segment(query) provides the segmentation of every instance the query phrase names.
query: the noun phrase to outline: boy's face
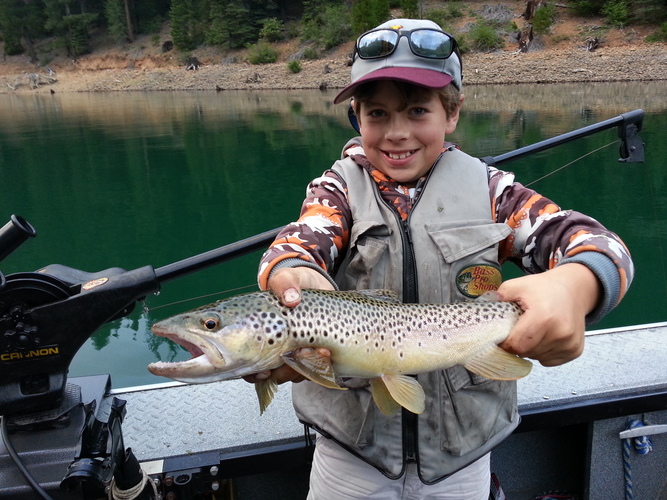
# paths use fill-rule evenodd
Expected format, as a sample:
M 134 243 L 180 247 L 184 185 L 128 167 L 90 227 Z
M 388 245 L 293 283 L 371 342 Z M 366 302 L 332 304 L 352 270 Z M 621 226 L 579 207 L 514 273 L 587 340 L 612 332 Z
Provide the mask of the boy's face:
M 416 102 L 410 102 L 406 108 L 399 92 L 394 84 L 389 81 L 380 81 L 370 99 L 360 103 L 360 112 L 358 117 L 364 150 L 369 161 L 383 173 L 402 184 L 414 186 L 420 177 L 425 175 L 441 153 L 445 135 L 451 133 L 455 130 L 459 115 L 458 111 L 448 117 L 436 91 L 426 93 Z

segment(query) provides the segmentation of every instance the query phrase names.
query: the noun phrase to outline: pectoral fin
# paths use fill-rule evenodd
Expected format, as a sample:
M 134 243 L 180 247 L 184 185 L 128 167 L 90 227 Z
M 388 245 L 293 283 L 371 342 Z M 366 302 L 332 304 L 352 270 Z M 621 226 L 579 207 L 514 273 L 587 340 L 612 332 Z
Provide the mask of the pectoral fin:
M 346 389 L 336 384 L 335 375 L 331 361 L 330 356 L 322 354 L 321 350 L 314 348 L 302 348 L 287 352 L 281 356 L 285 363 L 302 375 L 312 381 L 325 387 L 344 390 Z
M 255 389 L 258 397 L 260 409 L 260 415 L 264 413 L 264 412 L 271 402 L 278 388 L 277 384 L 272 375 L 270 378 L 255 383 Z
M 529 374 L 532 368 L 531 362 L 508 352 L 495 345 L 489 345 L 489 347 L 480 352 L 463 364 L 464 367 L 475 374 L 494 380 L 516 380 Z
M 414 413 L 418 414 L 423 412 L 425 407 L 425 395 L 423 389 L 417 380 L 412 377 L 404 375 L 383 375 L 381 379 L 385 386 L 389 394 L 397 404 L 405 408 Z M 379 404 L 380 409 L 383 410 Z

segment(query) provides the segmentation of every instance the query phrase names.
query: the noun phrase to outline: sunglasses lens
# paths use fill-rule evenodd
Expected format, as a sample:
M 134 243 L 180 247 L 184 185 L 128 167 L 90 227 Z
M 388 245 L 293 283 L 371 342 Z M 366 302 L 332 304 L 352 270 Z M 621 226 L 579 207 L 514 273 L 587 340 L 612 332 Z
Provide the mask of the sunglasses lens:
M 390 30 L 378 30 L 367 33 L 360 37 L 357 43 L 357 50 L 359 55 L 362 59 L 367 58 L 379 58 L 391 54 L 394 50 L 398 42 L 399 36 L 397 32 Z
M 446 59 L 452 54 L 454 47 L 454 42 L 452 38 L 445 33 L 433 30 L 421 29 L 412 32 L 410 38 L 411 48 L 415 54 L 423 57 L 430 58 Z

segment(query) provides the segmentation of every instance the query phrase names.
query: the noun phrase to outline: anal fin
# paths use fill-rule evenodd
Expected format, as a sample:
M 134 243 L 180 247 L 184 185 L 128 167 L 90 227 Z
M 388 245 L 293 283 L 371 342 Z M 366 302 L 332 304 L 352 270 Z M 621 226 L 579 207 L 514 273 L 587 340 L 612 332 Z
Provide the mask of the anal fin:
M 405 375 L 395 375 L 383 375 L 381 378 L 387 390 L 396 403 L 414 413 L 419 414 L 423 412 L 425 408 L 425 393 L 416 378 Z
M 374 378 L 370 380 L 372 395 L 375 403 L 383 414 L 389 416 L 393 415 L 401 409 L 401 405 L 396 402 L 389 392 L 381 378 Z

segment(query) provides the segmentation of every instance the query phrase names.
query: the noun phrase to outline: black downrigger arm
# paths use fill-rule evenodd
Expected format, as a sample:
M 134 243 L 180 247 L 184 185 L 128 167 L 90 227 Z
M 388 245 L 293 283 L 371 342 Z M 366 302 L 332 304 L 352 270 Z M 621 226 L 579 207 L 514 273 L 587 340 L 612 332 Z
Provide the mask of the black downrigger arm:
M 97 273 L 88 273 L 57 264 L 50 265 L 32 273 L 16 273 L 3 278 L 0 291 L 0 414 L 9 416 L 52 409 L 61 405 L 69 366 L 74 356 L 86 340 L 101 326 L 107 322 L 127 315 L 132 311 L 137 301 L 159 290 L 162 283 L 242 255 L 267 246 L 280 229 L 276 229 L 157 269 L 147 266 L 129 271 L 114 267 Z M 12 216 L 12 220 L 0 230 L 0 245 L 5 244 L 0 250 L 0 256 L 6 256 L 35 232 L 27 222 L 18 216 Z M 16 226 L 32 229 L 26 232 Z

